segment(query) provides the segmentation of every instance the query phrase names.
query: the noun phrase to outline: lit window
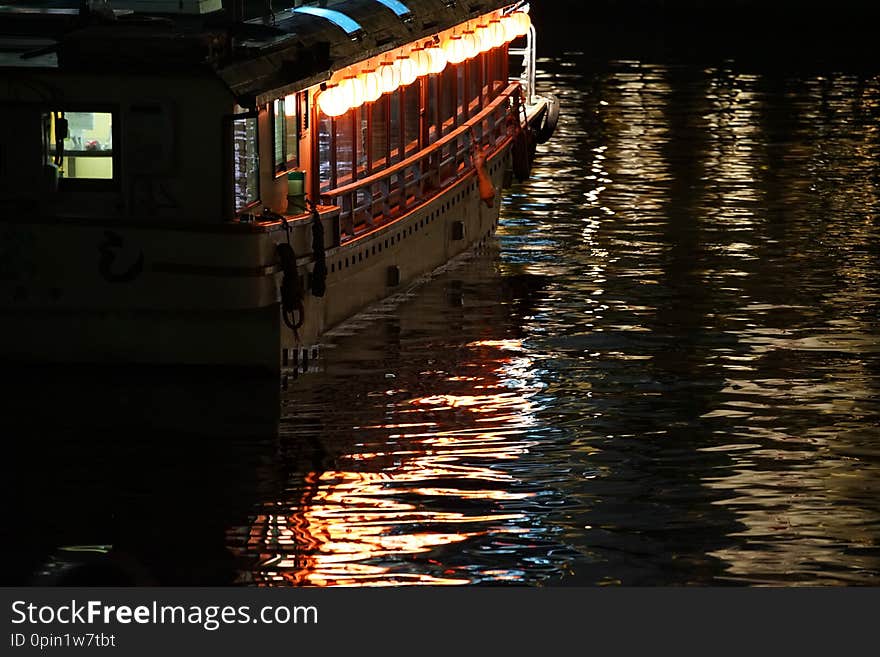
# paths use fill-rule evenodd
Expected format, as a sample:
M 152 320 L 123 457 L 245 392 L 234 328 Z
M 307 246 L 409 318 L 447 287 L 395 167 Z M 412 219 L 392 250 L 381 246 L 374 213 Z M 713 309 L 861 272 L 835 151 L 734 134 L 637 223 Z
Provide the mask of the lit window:
M 297 96 L 289 95 L 282 99 L 273 100 L 273 132 L 274 150 L 273 159 L 276 172 L 285 171 L 298 167 L 298 131 Z
M 238 212 L 259 200 L 259 160 L 257 146 L 257 121 L 256 117 L 248 115 L 233 119 L 233 162 L 235 207 Z
M 48 162 L 56 164 L 63 179 L 91 180 L 113 180 L 113 115 L 108 112 L 76 112 L 56 110 L 43 115 L 47 139 L 46 157 Z

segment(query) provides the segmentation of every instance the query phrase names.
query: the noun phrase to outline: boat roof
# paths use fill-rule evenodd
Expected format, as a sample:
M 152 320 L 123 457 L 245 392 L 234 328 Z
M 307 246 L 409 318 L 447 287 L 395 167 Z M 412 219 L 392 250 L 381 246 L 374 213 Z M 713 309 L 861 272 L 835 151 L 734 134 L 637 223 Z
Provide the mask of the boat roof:
M 270 99 L 317 84 L 329 78 L 334 71 L 420 39 L 426 39 L 443 30 L 492 11 L 518 4 L 517 0 L 345 0 L 305 3 L 256 19 L 234 23 L 225 10 L 201 15 L 141 11 L 137 2 L 125 2 L 126 9 L 108 9 L 84 17 L 77 8 L 59 6 L 64 0 L 57 0 L 40 7 L 0 5 L 0 67 L 100 73 L 180 73 L 213 71 L 227 86 L 242 106 L 254 106 Z M 156 1 L 141 4 L 154 7 L 164 3 Z

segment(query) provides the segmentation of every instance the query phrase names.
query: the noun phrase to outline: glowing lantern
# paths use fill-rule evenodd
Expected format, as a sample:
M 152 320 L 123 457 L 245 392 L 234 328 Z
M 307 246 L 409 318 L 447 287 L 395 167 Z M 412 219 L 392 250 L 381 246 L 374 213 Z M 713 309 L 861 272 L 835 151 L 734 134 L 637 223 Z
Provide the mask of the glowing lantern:
M 462 38 L 465 48 L 465 54 L 467 59 L 470 59 L 479 54 L 479 50 L 477 40 L 475 34 L 472 30 L 468 30 L 463 33 Z
M 491 47 L 501 47 L 505 42 L 505 32 L 499 19 L 493 19 L 489 24 L 489 31 Z
M 516 36 L 524 36 L 528 33 L 530 26 L 530 18 L 528 14 L 524 12 L 515 12 L 513 15 L 516 27 Z
M 375 102 L 382 94 L 379 76 L 375 70 L 366 70 L 357 77 L 362 81 L 364 90 L 364 102 Z
M 410 85 L 418 78 L 418 72 L 416 63 L 412 57 L 405 55 L 400 55 L 397 59 L 401 85 Z
M 488 25 L 484 24 L 480 24 L 475 28 L 474 32 L 477 44 L 477 49 L 480 54 L 489 50 L 493 47 L 491 41 L 491 36 Z
M 506 15 L 501 18 L 500 21 L 504 34 L 504 39 L 507 43 L 518 37 L 517 32 L 518 27 L 516 24 L 516 19 L 511 15 Z
M 350 75 L 342 80 L 338 86 L 343 99 L 347 102 L 349 108 L 356 108 L 362 105 L 365 99 L 364 96 L 365 92 L 363 82 L 359 78 Z
M 430 71 L 431 59 L 425 48 L 414 48 L 411 54 L 412 59 L 413 59 L 418 76 L 423 76 L 428 75 Z
M 296 99 L 295 95 L 291 94 L 284 97 L 283 102 L 284 108 L 284 112 L 285 116 L 289 118 L 296 116 L 296 105 L 295 103 Z
M 447 64 L 446 56 L 441 48 L 435 45 L 431 45 L 425 48 L 425 52 L 428 56 L 429 62 L 428 72 L 432 74 L 437 74 L 443 71 Z
M 442 48 L 448 62 L 452 64 L 458 64 L 466 59 L 466 50 L 464 42 L 461 36 L 456 35 L 452 35 L 443 42 Z
M 378 75 L 380 91 L 382 93 L 391 93 L 399 87 L 400 83 L 400 74 L 398 68 L 391 62 L 386 61 L 380 64 L 377 74 Z
M 336 117 L 345 113 L 350 108 L 339 85 L 334 85 L 329 87 L 318 95 L 317 100 L 319 107 L 324 114 L 330 117 Z

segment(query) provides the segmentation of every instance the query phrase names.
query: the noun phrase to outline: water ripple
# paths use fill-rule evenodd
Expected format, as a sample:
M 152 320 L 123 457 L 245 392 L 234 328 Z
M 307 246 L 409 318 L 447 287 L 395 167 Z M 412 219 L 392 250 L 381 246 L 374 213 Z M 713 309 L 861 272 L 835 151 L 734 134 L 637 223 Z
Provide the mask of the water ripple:
M 392 310 L 377 311 L 334 339 L 318 375 L 303 378 L 287 393 L 281 440 L 285 486 L 228 533 L 228 543 L 246 564 L 244 579 L 265 585 L 558 584 L 877 584 L 880 580 L 880 340 L 878 336 L 880 77 L 865 73 L 786 76 L 739 70 L 735 63 L 672 66 L 633 61 L 601 63 L 574 54 L 541 60 L 540 84 L 560 97 L 564 109 L 554 141 L 543 146 L 531 180 L 506 195 L 497 243 L 448 269 Z

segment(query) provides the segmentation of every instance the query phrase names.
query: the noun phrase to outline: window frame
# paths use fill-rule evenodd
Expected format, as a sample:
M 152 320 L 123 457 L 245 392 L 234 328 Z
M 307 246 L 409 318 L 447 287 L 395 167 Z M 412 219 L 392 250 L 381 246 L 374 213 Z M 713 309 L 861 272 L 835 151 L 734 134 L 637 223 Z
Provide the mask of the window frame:
M 73 113 L 98 113 L 111 114 L 111 135 L 113 146 L 110 154 L 112 171 L 112 178 L 69 178 L 61 175 L 58 180 L 59 191 L 88 192 L 117 191 L 121 190 L 121 178 L 120 174 L 122 145 L 120 141 L 120 123 L 121 109 L 119 105 L 105 102 L 93 103 L 78 102 L 60 103 L 64 107 L 42 105 L 40 110 L 43 115 L 51 115 L 56 112 Z M 44 164 L 54 164 L 54 145 L 47 141 L 48 135 L 41 135 L 40 139 L 44 142 L 47 148 Z
M 260 159 L 261 155 L 260 142 L 259 112 L 239 107 L 235 109 L 244 111 L 235 111 L 229 116 L 230 172 L 232 178 L 231 199 L 234 216 L 245 214 L 261 204 L 262 187 Z M 235 123 L 239 120 L 254 120 L 254 137 L 253 144 L 255 153 L 253 158 L 256 164 L 256 186 L 254 200 L 247 202 L 238 208 L 235 188 L 236 184 L 235 167 Z
M 279 178 L 300 168 L 300 146 L 302 123 L 300 114 L 304 111 L 302 105 L 301 92 L 296 92 L 272 100 L 269 104 L 269 111 L 271 122 L 272 148 L 272 164 L 274 177 Z M 278 145 L 276 141 L 278 136 L 275 103 L 280 103 L 282 107 L 282 119 L 281 123 L 283 127 L 281 142 L 282 162 L 276 161 L 276 150 Z M 287 144 L 289 136 L 289 124 L 292 120 L 294 124 L 293 142 L 296 146 L 296 152 L 293 157 L 287 151 Z M 292 96 L 296 114 L 292 117 L 287 117 L 283 107 L 288 96 Z

